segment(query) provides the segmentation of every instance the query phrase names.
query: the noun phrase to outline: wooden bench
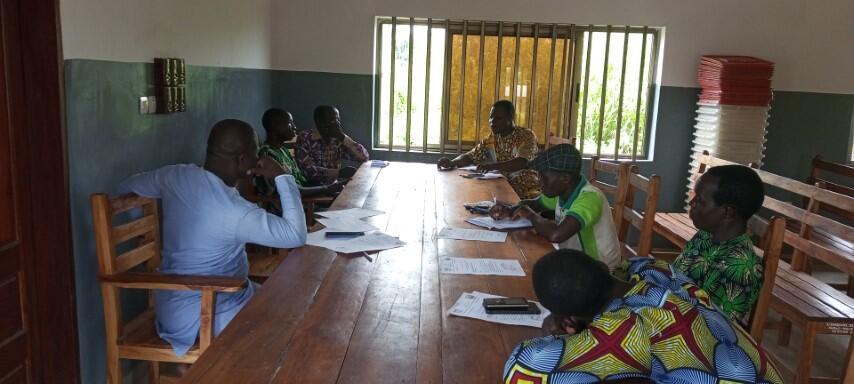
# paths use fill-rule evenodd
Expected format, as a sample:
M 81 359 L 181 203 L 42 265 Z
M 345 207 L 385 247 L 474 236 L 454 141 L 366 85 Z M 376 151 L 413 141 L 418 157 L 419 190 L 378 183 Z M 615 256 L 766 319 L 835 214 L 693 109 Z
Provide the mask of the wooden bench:
M 809 382 L 815 336 L 822 333 L 845 334 L 850 335 L 854 326 L 854 300 L 826 283 L 820 281 L 804 272 L 806 258 L 814 258 L 850 275 L 854 275 L 854 253 L 820 241 L 824 238 L 837 238 L 841 241 L 851 242 L 853 232 L 850 226 L 820 215 L 814 212 L 816 206 L 831 206 L 847 211 L 854 209 L 854 198 L 757 169 L 757 173 L 766 185 L 807 198 L 809 202 L 807 210 L 769 196 L 764 199 L 763 208 L 783 217 L 801 224 L 800 228 L 807 228 L 814 233 L 822 233 L 824 237 L 814 236 L 802 236 L 805 231 L 785 230 L 784 243 L 794 249 L 801 256 L 792 259 L 792 265 L 781 261 L 770 308 L 781 314 L 785 320 L 772 326 L 779 329 L 779 343 L 785 345 L 788 341 L 792 322 L 797 323 L 804 331 L 802 350 L 796 377 L 798 382 Z M 683 213 L 656 214 L 655 232 L 682 247 L 696 231 L 687 215 Z M 710 167 L 735 163 L 713 157 L 706 153 L 701 157 L 697 173 L 701 174 Z

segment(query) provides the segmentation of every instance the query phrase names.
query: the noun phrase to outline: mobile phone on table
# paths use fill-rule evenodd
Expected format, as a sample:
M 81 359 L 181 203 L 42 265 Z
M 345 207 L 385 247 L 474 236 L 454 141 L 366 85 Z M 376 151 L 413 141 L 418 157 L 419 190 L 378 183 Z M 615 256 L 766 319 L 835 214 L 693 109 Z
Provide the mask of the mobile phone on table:
M 358 237 L 364 235 L 364 232 L 354 231 L 328 231 L 324 234 L 326 238 L 347 238 Z
M 540 314 L 540 309 L 535 303 L 531 302 L 524 298 L 513 297 L 515 298 L 487 298 L 483 300 L 483 305 L 487 314 Z

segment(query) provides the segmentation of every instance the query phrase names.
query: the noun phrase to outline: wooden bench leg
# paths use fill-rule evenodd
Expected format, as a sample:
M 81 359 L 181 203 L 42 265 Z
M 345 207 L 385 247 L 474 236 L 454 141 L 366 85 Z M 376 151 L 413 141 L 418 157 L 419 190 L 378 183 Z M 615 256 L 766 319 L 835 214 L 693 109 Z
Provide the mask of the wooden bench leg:
M 788 346 L 789 344 L 791 334 L 792 322 L 782 317 L 779 322 L 778 327 L 778 335 L 777 342 L 779 346 Z
M 854 297 L 854 277 L 850 277 L 848 278 L 847 293 L 849 297 Z
M 150 384 L 160 384 L 160 369 L 158 361 L 150 361 L 149 364 L 149 371 L 148 380 Z
M 811 369 L 814 352 L 815 342 L 815 338 L 817 334 L 817 324 L 812 322 L 807 322 L 804 328 L 803 341 L 801 346 L 800 359 L 795 380 L 796 383 L 809 383 L 810 379 Z
M 848 348 L 846 361 L 844 363 L 842 379 L 842 383 L 850 383 L 854 382 L 854 333 L 850 337 L 849 347 Z

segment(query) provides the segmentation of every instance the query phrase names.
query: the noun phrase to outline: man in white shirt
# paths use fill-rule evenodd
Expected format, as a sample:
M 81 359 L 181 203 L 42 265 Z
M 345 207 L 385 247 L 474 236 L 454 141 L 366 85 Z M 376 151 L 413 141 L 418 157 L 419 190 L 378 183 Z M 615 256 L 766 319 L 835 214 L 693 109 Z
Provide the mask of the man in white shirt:
M 248 262 L 244 247 L 247 242 L 282 248 L 300 247 L 305 243 L 306 235 L 305 219 L 298 189 L 293 177 L 274 160 L 257 157 L 257 138 L 251 126 L 243 121 L 230 119 L 220 121 L 213 126 L 208 139 L 205 167 L 190 164 L 166 166 L 156 170 L 135 175 L 122 182 L 119 188 L 121 193 L 135 193 L 142 196 L 161 199 L 163 211 L 162 258 L 159 272 L 172 274 L 232 276 L 246 278 L 248 274 Z M 172 345 L 176 355 L 183 356 L 194 343 L 199 331 L 200 293 L 192 291 L 163 291 L 155 291 L 156 328 L 160 336 Z M 239 183 L 248 182 L 251 176 L 263 176 L 278 188 L 283 213 L 281 217 L 270 214 L 242 198 L 235 187 Z M 246 289 L 233 293 L 220 293 L 216 295 L 214 326 L 215 334 L 219 334 L 249 299 L 255 290 L 252 284 L 248 284 Z

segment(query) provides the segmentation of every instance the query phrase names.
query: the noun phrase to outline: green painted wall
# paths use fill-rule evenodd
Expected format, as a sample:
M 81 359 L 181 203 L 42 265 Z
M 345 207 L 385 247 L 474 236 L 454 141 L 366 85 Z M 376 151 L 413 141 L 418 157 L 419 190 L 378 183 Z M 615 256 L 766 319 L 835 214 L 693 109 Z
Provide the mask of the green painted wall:
M 318 104 L 333 104 L 339 106 L 345 128 L 352 137 L 366 145 L 372 143 L 372 76 L 363 75 L 202 67 L 188 66 L 188 112 L 169 115 L 139 115 L 137 109 L 139 96 L 153 94 L 152 65 L 84 60 L 67 60 L 65 66 L 68 146 L 81 359 L 81 375 L 84 383 L 104 383 L 104 350 L 102 305 L 97 279 L 97 267 L 88 201 L 88 194 L 99 191 L 112 191 L 122 179 L 134 173 L 173 163 L 201 162 L 208 128 L 222 118 L 239 118 L 253 125 L 263 138 L 260 117 L 268 106 L 283 107 L 293 112 L 298 128 L 313 128 L 312 111 Z M 817 152 L 832 159 L 844 160 L 851 136 L 854 95 L 819 94 L 796 92 L 776 92 L 771 116 L 766 155 L 766 168 L 776 173 L 803 179 L 806 173 L 809 161 Z M 643 174 L 661 174 L 663 183 L 659 206 L 662 211 L 679 210 L 683 203 L 698 90 L 694 88 L 660 87 L 654 160 L 639 162 Z M 372 157 L 402 161 L 435 161 L 438 155 L 392 153 L 374 149 Z

